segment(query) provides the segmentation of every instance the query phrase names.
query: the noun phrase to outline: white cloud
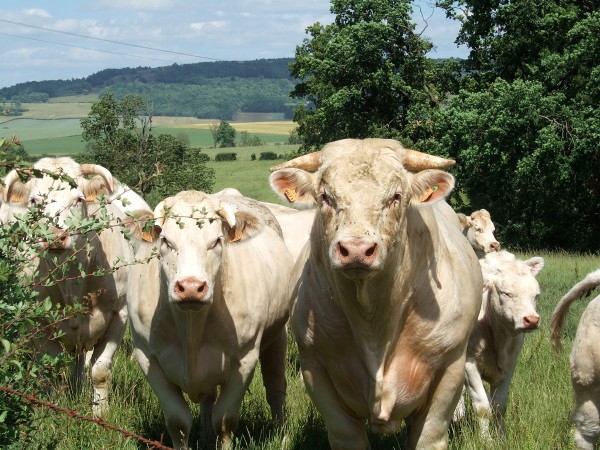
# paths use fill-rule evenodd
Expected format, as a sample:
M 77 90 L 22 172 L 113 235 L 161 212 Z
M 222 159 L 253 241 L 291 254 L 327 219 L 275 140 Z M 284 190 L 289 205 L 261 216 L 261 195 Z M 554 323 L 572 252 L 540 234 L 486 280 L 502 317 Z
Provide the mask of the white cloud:
M 101 0 L 94 3 L 95 7 L 103 10 L 107 9 L 116 10 L 147 11 L 151 11 L 170 10 L 174 8 L 178 8 L 177 1 L 173 0 Z
M 26 9 L 22 11 L 23 14 L 30 17 L 35 17 L 50 18 L 52 17 L 50 13 L 49 14 L 46 10 L 39 8 L 29 8 L 31 9 Z

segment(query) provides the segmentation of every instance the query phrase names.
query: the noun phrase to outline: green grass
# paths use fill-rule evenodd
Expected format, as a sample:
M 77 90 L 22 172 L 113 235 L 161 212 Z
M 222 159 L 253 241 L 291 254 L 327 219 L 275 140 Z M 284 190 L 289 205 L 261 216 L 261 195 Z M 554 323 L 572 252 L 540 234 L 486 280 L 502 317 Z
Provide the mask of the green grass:
M 539 277 L 542 293 L 538 304 L 543 323 L 540 330 L 527 336 L 510 392 L 507 415 L 507 437 L 495 439 L 491 444 L 484 444 L 479 438 L 474 421 L 470 417 L 459 426 L 451 428 L 449 448 L 455 450 L 479 450 L 483 448 L 502 450 L 573 449 L 569 417 L 572 410 L 572 399 L 568 363 L 568 355 L 580 315 L 589 300 L 582 300 L 572 306 L 563 342 L 565 350 L 557 355 L 550 348 L 548 327 L 550 315 L 561 296 L 587 273 L 598 268 L 600 257 L 591 255 L 575 255 L 563 253 L 544 253 L 545 267 Z M 298 373 L 297 347 L 290 338 L 287 369 L 288 388 L 287 407 L 287 422 L 283 433 L 273 431 L 258 369 L 242 405 L 241 420 L 237 435 L 236 448 L 281 450 L 284 435 L 287 449 L 328 449 L 326 432 L 322 420 L 308 398 Z M 129 356 L 131 341 L 127 339 L 125 345 L 117 352 L 111 394 L 112 412 L 105 418 L 108 423 L 153 440 L 163 439 L 169 443 L 161 411 L 155 396 L 135 363 Z M 74 449 L 87 448 L 138 449 L 147 447 L 114 431 L 102 429 L 96 424 L 84 422 L 43 409 L 38 409 L 35 434 L 30 448 L 47 448 Z M 90 415 L 91 388 L 87 386 L 85 392 L 75 398 L 71 398 L 63 393 L 54 395 L 53 401 L 84 414 Z M 405 435 L 403 427 L 399 433 L 380 436 L 370 436 L 372 449 L 401 449 Z M 199 433 L 200 409 L 194 405 L 194 431 L 190 442 L 192 448 L 200 448 L 201 437 Z M 524 259 L 534 254 L 519 254 Z

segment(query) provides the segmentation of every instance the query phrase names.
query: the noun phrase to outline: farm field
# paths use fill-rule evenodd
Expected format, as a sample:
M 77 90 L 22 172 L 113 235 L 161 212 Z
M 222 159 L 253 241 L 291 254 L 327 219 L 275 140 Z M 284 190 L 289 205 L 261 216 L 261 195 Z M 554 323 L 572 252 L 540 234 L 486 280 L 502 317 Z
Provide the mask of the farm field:
M 511 388 L 507 414 L 507 434 L 505 438 L 495 437 L 491 443 L 484 443 L 480 439 L 473 419 L 469 417 L 462 423 L 451 427 L 449 449 L 454 450 L 478 450 L 483 448 L 496 450 L 573 449 L 572 436 L 569 418 L 572 408 L 572 397 L 568 365 L 568 356 L 578 320 L 588 300 L 582 300 L 572 306 L 563 342 L 565 350 L 557 355 L 550 348 L 548 325 L 554 307 L 562 295 L 588 272 L 597 268 L 600 260 L 597 256 L 560 253 L 519 253 L 523 259 L 536 255 L 544 257 L 546 265 L 539 277 L 542 293 L 538 304 L 543 323 L 541 329 L 527 336 Z M 298 357 L 294 339 L 290 337 L 286 372 L 288 381 L 287 422 L 282 432 L 272 430 L 260 374 L 258 370 L 242 404 L 241 417 L 234 449 L 328 449 L 327 438 L 323 422 L 305 392 L 298 370 Z M 113 376 L 111 399 L 112 409 L 106 418 L 106 422 L 152 440 L 164 439 L 165 444 L 169 444 L 161 410 L 155 397 L 136 364 L 130 357 L 131 342 L 128 338 L 117 354 Z M 141 449 L 147 447 L 117 432 L 40 408 L 37 412 L 35 436 L 29 448 L 59 448 L 64 449 L 97 448 Z M 84 415 L 90 415 L 91 388 L 87 385 L 82 394 L 74 398 L 63 393 L 52 398 L 60 406 L 71 408 Z M 405 428 L 398 433 L 370 436 L 372 449 L 400 449 L 405 438 Z M 194 426 L 190 444 L 193 449 L 200 448 L 200 407 L 193 406 Z

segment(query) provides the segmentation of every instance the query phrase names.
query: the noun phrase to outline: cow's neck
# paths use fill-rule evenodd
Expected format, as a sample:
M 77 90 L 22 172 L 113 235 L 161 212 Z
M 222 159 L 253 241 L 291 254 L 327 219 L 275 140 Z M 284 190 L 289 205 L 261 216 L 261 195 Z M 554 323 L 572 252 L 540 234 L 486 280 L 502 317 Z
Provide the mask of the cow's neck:
M 506 323 L 506 321 L 495 309 L 488 297 L 485 307 L 485 321 L 486 325 L 489 329 L 489 335 L 491 338 L 490 346 L 496 356 L 497 368 L 500 372 L 504 372 L 512 359 L 515 352 L 518 352 L 522 343 L 522 335 L 516 334 L 512 324 Z M 490 295 L 497 296 L 498 294 L 493 288 Z

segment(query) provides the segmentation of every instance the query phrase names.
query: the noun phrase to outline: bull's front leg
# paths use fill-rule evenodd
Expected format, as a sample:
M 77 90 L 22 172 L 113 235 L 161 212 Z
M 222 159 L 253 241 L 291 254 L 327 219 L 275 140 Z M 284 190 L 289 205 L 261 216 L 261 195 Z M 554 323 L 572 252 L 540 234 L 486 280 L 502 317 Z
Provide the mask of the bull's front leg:
M 448 429 L 455 410 L 463 392 L 465 373 L 465 356 L 461 355 L 458 359 L 445 369 L 432 383 L 430 389 L 433 390 L 429 407 L 424 409 L 422 414 L 413 414 L 406 420 L 409 431 L 408 449 L 446 449 L 448 445 Z
M 474 360 L 467 359 L 465 366 L 465 384 L 472 400 L 473 405 L 480 427 L 481 434 L 484 439 L 490 440 L 491 438 L 489 427 L 490 419 L 492 415 L 489 396 L 485 389 L 481 375 Z
M 268 404 L 269 404 L 273 420 L 279 425 L 282 425 L 284 420 L 284 408 L 287 385 L 285 375 L 285 366 L 287 346 L 287 331 L 284 326 L 272 342 L 260 352 L 260 366 Z
M 212 423 L 213 429 L 217 435 L 218 439 L 219 448 L 227 449 L 232 448 L 232 433 L 236 430 L 239 420 L 239 413 L 244 395 L 248 388 L 252 379 L 259 355 L 258 349 L 254 349 L 239 361 L 239 366 L 232 362 L 230 372 L 226 376 L 227 382 L 221 386 L 220 393 L 213 407 L 212 416 Z
M 362 419 L 348 413 L 347 409 L 340 403 L 339 396 L 331 379 L 325 368 L 316 361 L 308 361 L 300 356 L 304 384 L 311 399 L 323 418 L 326 426 L 329 444 L 333 450 L 364 450 L 370 448 L 365 425 L 367 419 Z
M 505 414 L 507 406 L 510 384 L 513 377 L 517 362 L 518 353 L 520 350 L 520 345 L 517 350 L 517 354 L 509 360 L 509 363 L 505 369 L 504 376 L 499 384 L 495 385 L 490 383 L 490 397 L 492 410 L 497 419 L 499 433 L 503 435 L 505 434 Z
M 92 406 L 94 417 L 103 417 L 108 411 L 109 405 L 108 401 L 109 393 L 108 394 L 114 356 L 123 338 L 127 321 L 127 308 L 125 304 L 122 309 L 113 313 L 108 327 L 106 331 L 99 340 L 95 346 L 90 360 L 91 368 L 91 380 L 93 385 L 94 395 Z

